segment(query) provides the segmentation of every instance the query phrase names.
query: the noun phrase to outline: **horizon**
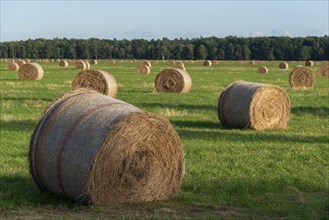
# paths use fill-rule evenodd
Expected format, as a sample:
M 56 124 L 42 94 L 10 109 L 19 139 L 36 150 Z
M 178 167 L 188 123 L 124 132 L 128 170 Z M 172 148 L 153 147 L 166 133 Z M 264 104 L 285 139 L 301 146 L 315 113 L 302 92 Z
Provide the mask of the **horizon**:
M 222 38 L 231 36 L 244 38 L 257 37 L 320 37 L 329 35 L 328 13 L 329 9 L 329 1 L 216 1 L 94 1 L 33 1 L 1 0 L 1 25 L 0 42 L 21 41 L 41 38 L 50 40 L 55 38 L 80 39 L 88 39 L 92 38 L 101 39 L 131 40 L 135 39 L 156 40 L 166 38 L 172 40 L 181 38 L 186 39 L 215 37 Z

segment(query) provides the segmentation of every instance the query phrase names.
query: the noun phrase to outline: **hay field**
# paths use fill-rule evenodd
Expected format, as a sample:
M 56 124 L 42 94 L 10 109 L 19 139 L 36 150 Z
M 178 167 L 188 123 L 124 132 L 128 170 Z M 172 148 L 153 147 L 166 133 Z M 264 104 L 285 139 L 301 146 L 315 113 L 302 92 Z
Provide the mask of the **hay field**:
M 152 64 L 151 73 L 147 75 L 136 74 L 136 68 L 140 63 L 117 62 L 110 64 L 99 60 L 97 65 L 92 65 L 91 69 L 104 70 L 112 74 L 117 79 L 118 89 L 116 98 L 132 104 L 142 109 L 168 118 L 180 136 L 185 149 L 186 171 L 182 186 L 178 196 L 167 201 L 106 207 L 86 206 L 46 193 L 40 193 L 29 174 L 27 157 L 30 138 L 41 114 L 51 102 L 70 90 L 72 81 L 79 72 L 72 63 L 66 68 L 59 67 L 58 62 L 40 63 L 44 71 L 44 77 L 39 81 L 20 81 L 16 72 L 8 71 L 8 63 L 1 63 L 0 68 L 0 111 L 0 218 L 31 219 L 95 219 L 99 218 L 130 219 L 198 219 L 202 218 L 213 219 L 253 218 L 258 219 L 326 219 L 329 215 L 329 78 L 319 78 L 317 71 L 321 66 L 316 62 L 312 68 L 316 76 L 316 83 L 312 89 L 303 90 L 291 89 L 289 83 L 289 74 L 294 67 L 305 62 L 288 62 L 289 69 L 278 69 L 279 62 L 257 63 L 253 66 L 245 62 L 220 62 L 209 67 L 203 66 L 202 62 L 185 63 L 185 67 L 192 79 L 192 91 L 184 94 L 164 93 L 156 93 L 153 84 L 155 78 L 158 73 L 171 65 L 162 61 Z M 289 95 L 291 103 L 291 113 L 287 128 L 283 130 L 271 130 L 261 131 L 233 129 L 223 129 L 217 117 L 217 105 L 219 94 L 231 83 L 236 80 L 243 80 L 277 85 L 283 87 Z M 258 74 L 257 69 L 264 64 L 270 71 L 266 74 Z

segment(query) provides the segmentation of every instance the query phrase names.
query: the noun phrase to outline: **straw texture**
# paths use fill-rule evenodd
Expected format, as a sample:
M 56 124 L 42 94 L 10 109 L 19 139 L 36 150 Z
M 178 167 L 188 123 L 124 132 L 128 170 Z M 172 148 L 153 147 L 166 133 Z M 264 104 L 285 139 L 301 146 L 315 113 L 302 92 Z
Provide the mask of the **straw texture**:
M 289 83 L 292 88 L 301 89 L 308 88 L 312 88 L 314 85 L 316 81 L 315 75 L 314 75 L 312 70 L 310 68 L 306 67 L 295 67 L 291 72 L 289 76 Z
M 42 79 L 44 74 L 43 69 L 38 63 L 29 63 L 27 64 L 23 64 L 19 67 L 18 74 L 18 78 L 21 80 L 40 80 Z
M 166 69 L 162 71 L 156 76 L 155 81 L 155 87 L 157 92 L 171 92 L 182 93 L 186 93 L 190 91 L 192 86 L 192 81 L 190 75 L 185 71 L 180 69 L 170 68 L 171 69 Z
M 229 128 L 250 128 L 256 130 L 262 130 L 276 128 L 285 128 L 289 120 L 290 110 L 290 101 L 288 96 L 282 88 L 273 85 L 240 81 L 235 81 L 226 88 L 219 96 L 218 109 L 218 115 L 222 125 Z
M 42 191 L 48 191 L 78 201 L 89 204 L 104 205 L 140 202 L 166 199 L 175 195 L 179 190 L 184 172 L 184 162 L 183 149 L 179 137 L 169 122 L 165 119 L 148 113 L 142 112 L 137 107 L 90 90 L 91 91 L 75 91 L 60 98 L 48 108 L 36 127 L 30 143 L 29 160 L 31 176 Z
M 82 71 L 76 76 L 72 82 L 72 90 L 75 90 L 81 88 L 89 88 L 98 91 L 98 92 L 108 96 L 115 97 L 117 93 L 117 84 L 116 80 L 113 75 L 109 73 L 104 71 L 92 70 L 85 70 L 83 71 Z

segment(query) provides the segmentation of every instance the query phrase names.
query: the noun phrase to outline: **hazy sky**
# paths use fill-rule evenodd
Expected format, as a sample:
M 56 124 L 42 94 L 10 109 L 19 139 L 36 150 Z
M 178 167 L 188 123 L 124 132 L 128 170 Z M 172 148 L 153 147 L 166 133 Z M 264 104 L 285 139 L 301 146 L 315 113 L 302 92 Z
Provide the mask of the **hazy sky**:
M 70 1 L 48 0 L 44 1 L 10 0 L 1 0 L 1 30 L 0 37 L 2 42 L 7 41 L 41 38 L 51 39 L 56 37 L 61 38 L 70 38 L 131 39 L 137 38 L 156 39 L 166 37 L 171 39 L 180 37 L 187 38 L 215 36 L 217 37 L 234 36 L 250 37 L 255 36 L 321 36 L 328 35 L 329 23 L 328 25 L 329 0 L 289 1 L 280 0 L 272 1 L 261 0 L 255 1 L 159 1 L 80 1 L 76 0 Z

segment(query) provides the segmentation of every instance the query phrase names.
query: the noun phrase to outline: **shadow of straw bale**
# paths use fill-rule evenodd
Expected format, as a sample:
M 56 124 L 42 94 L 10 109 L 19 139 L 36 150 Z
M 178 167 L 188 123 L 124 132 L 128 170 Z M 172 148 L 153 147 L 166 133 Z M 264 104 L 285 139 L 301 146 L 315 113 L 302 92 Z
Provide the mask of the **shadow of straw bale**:
M 291 110 L 292 113 L 298 115 L 304 115 L 309 114 L 315 116 L 324 117 L 328 117 L 329 115 L 329 108 L 327 107 L 306 107 L 302 106 L 304 107 L 293 107 Z
M 299 143 L 308 143 L 312 144 L 317 143 L 322 144 L 329 143 L 329 136 L 313 136 L 309 135 L 287 134 L 277 134 L 262 132 L 257 132 L 251 130 L 245 133 L 232 132 L 232 130 L 225 130 L 201 131 L 189 130 L 183 129 L 179 127 L 176 127 L 176 130 L 182 139 L 184 138 L 188 139 L 213 140 L 223 141 L 242 142 L 259 142 L 290 143 L 294 144 Z
M 144 102 L 137 104 L 142 108 L 173 108 L 191 110 L 205 110 L 209 111 L 210 110 L 217 111 L 217 106 L 213 105 L 206 105 L 198 104 L 194 104 L 176 103 L 174 104 L 157 102 L 147 103 L 142 103 Z
M 1 121 L 0 128 L 0 130 L 5 131 L 32 131 L 33 130 L 37 123 L 36 121 L 32 120 L 12 120 L 8 121 Z

